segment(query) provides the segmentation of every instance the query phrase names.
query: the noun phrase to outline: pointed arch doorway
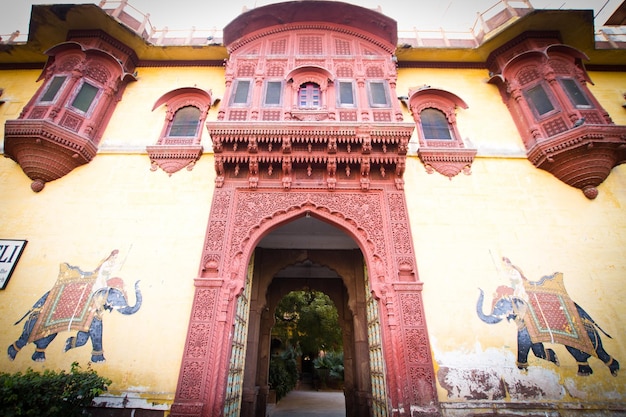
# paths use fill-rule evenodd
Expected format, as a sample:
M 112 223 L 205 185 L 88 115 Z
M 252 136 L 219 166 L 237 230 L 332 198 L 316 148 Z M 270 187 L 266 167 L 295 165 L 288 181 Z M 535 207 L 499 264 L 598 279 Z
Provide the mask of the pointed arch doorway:
M 216 182 L 199 269 L 175 398 L 170 411 L 172 417 L 217 417 L 262 414 L 266 394 L 264 346 L 268 327 L 263 316 L 275 297 L 295 282 L 280 276 L 279 272 L 308 261 L 336 274 L 333 292 L 341 300 L 352 358 L 350 381 L 346 395 L 346 412 L 369 416 L 440 416 L 428 335 L 405 197 L 403 176 L 408 142 L 415 125 L 399 123 L 348 124 L 344 123 L 300 123 L 288 126 L 261 123 L 243 124 L 216 121 L 211 133 L 215 154 Z M 291 228 L 299 229 L 298 235 L 311 241 L 296 248 L 271 248 L 268 242 Z M 311 242 L 320 227 L 329 227 L 334 234 L 324 232 L 326 248 L 317 247 Z M 350 240 L 352 247 L 331 249 L 332 236 Z M 316 228 L 305 232 L 303 224 L 308 219 L 316 220 Z M 330 286 L 331 277 L 317 283 Z
M 200 275 L 196 280 L 196 290 L 175 401 L 171 410 L 171 416 L 216 416 L 263 415 L 267 387 L 262 385 L 265 366 L 262 329 L 269 331 L 267 323 L 261 327 L 265 307 L 261 284 L 265 282 L 270 299 L 290 286 L 275 274 L 283 268 L 308 260 L 338 272 L 334 292 L 341 294 L 343 306 L 348 310 L 344 324 L 349 330 L 346 337 L 353 348 L 350 382 L 347 386 L 346 403 L 347 415 L 411 415 L 411 409 L 423 409 L 425 415 L 438 415 L 434 375 L 421 297 L 421 284 L 417 279 L 403 193 L 396 190 L 334 193 L 294 191 L 286 193 L 224 189 L 215 192 Z M 295 226 L 311 217 L 335 228 L 354 242 L 358 249 L 333 250 L 311 249 L 265 249 L 262 243 L 264 238 L 277 237 L 270 232 L 290 223 Z M 268 287 L 275 281 L 277 290 Z M 258 356 L 249 360 L 249 354 Z
M 254 270 L 251 289 L 247 347 L 243 383 L 243 400 L 239 416 L 264 416 L 267 405 L 271 330 L 274 323 L 274 311 L 281 299 L 290 292 L 304 289 L 323 292 L 332 300 L 338 312 L 339 324 L 343 336 L 345 416 L 385 416 L 386 393 L 382 369 L 371 370 L 370 357 L 382 357 L 377 305 L 367 301 L 371 300 L 362 253 L 354 240 L 337 228 L 317 219 L 309 212 L 266 235 L 259 243 L 254 253 Z

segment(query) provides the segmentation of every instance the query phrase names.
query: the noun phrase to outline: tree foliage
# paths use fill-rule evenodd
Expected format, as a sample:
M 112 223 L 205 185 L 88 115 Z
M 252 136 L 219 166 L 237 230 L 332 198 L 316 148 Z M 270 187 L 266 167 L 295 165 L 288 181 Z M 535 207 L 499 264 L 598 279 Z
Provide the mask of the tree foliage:
M 315 358 L 320 350 L 343 351 L 341 330 L 339 325 L 337 309 L 327 295 L 321 292 L 313 291 L 293 291 L 285 296 L 278 305 L 275 312 L 275 325 L 273 331 L 274 335 L 288 345 L 297 346 L 303 354 Z
M 77 362 L 73 362 L 70 373 L 47 370 L 42 373 L 36 372 L 29 368 L 23 373 L 19 372 L 14 374 L 0 373 L 0 409 L 3 417 L 74 417 L 87 415 L 86 410 L 94 398 L 107 390 L 112 381 L 98 375 L 93 369 L 81 370 Z

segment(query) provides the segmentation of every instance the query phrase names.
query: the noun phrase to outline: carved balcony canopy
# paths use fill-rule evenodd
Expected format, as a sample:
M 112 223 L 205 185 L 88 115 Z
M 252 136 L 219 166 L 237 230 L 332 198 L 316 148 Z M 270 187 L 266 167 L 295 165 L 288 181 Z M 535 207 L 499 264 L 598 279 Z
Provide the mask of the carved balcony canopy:
M 280 125 L 260 122 L 245 125 L 230 122 L 206 123 L 212 140 L 215 157 L 216 183 L 217 187 L 230 186 L 251 188 L 281 188 L 287 190 L 294 188 L 323 189 L 359 189 L 365 191 L 390 185 L 398 189 L 403 189 L 407 148 L 414 126 L 409 123 L 396 123 L 371 125 L 338 123 L 318 123 L 306 122 Z
M 66 175 L 78 166 L 89 163 L 96 154 L 102 134 L 127 83 L 136 79 L 133 73 L 137 60 L 133 51 L 115 39 L 100 31 L 77 31 L 69 33 L 67 41 L 52 47 L 46 53 L 49 58 L 38 81 L 43 80 L 42 84 L 24 108 L 18 119 L 5 121 L 4 154 L 19 164 L 26 175 L 32 180 L 31 189 L 36 192 L 41 191 L 47 182 L 53 181 Z
M 588 59 L 584 53 L 570 46 L 562 44 L 558 32 L 526 32 L 491 53 L 487 62 L 491 77 L 490 82 L 499 86 L 503 100 L 510 109 L 526 148 L 528 159 L 538 168 L 546 170 L 568 185 L 582 190 L 586 198 L 593 199 L 599 194 L 597 188 L 608 176 L 614 167 L 626 161 L 626 126 L 615 125 L 607 112 L 603 108 L 586 85 L 592 82 L 584 67 L 583 61 Z

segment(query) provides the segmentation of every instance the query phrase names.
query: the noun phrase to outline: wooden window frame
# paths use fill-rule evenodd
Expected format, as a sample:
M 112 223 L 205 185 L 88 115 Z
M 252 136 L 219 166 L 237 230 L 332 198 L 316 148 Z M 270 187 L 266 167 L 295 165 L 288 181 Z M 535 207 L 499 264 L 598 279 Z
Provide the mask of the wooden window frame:
M 531 84 L 523 89 L 522 93 L 523 97 L 536 120 L 539 121 L 549 118 L 553 116 L 561 111 L 561 107 L 553 92 L 551 87 L 542 81 L 540 82 Z M 544 113 L 540 113 L 536 105 L 536 103 L 529 94 L 530 91 L 537 88 L 541 88 L 552 106 L 552 109 Z
M 420 112 L 420 124 L 421 132 L 425 141 L 455 141 L 456 139 L 454 130 L 452 128 L 447 116 L 446 116 L 445 112 L 440 109 L 433 107 L 425 107 Z M 424 122 L 423 118 L 424 112 L 429 111 L 436 112 L 442 116 L 445 123 L 445 129 L 448 134 L 446 138 L 441 138 L 429 137 L 426 133 L 426 129 L 424 129 Z M 435 130 L 443 130 L 441 126 L 435 126 Z
M 98 106 L 99 101 L 102 94 L 102 87 L 91 79 L 87 79 L 83 78 L 75 87 L 67 103 L 67 107 L 73 111 L 86 117 L 90 117 L 93 113 L 94 109 Z M 89 102 L 87 109 L 83 110 L 83 109 L 75 106 L 76 101 L 84 89 L 85 85 L 95 88 L 95 93 L 93 97 Z
M 250 105 L 252 94 L 254 84 L 252 79 L 248 78 L 240 78 L 235 80 L 234 79 L 232 93 L 230 100 L 230 107 L 246 107 Z M 248 83 L 248 88 L 245 102 L 236 101 L 238 97 L 238 93 L 241 83 Z
M 197 138 L 199 135 L 199 128 L 201 127 L 202 111 L 196 106 L 192 104 L 188 104 L 190 105 L 183 106 L 177 109 L 173 116 L 171 121 L 168 125 L 168 130 L 167 137 L 172 138 Z M 197 119 L 195 125 L 194 133 L 189 135 L 185 134 L 181 135 L 176 134 L 172 134 L 172 130 L 176 127 L 177 129 L 180 125 L 177 124 L 177 121 L 181 118 L 179 117 L 185 109 L 197 109 Z
M 45 104 L 54 104 L 59 98 L 66 87 L 69 77 L 69 75 L 60 73 L 53 75 L 47 83 L 37 101 L 38 103 Z M 49 100 L 44 100 L 44 97 L 47 95 L 56 79 L 64 79 L 57 87 L 53 97 Z
M 165 105 L 166 109 L 164 123 L 159 137 L 155 145 L 147 146 L 147 151 L 151 161 L 151 170 L 155 171 L 160 168 L 170 175 L 186 167 L 188 171 L 193 169 L 203 152 L 203 147 L 201 143 L 203 129 L 209 110 L 213 103 L 212 93 L 195 87 L 186 87 L 171 91 L 161 96 L 153 106 L 153 110 Z M 200 111 L 196 132 L 195 136 L 171 136 L 170 132 L 177 113 L 186 107 L 195 107 Z
M 301 110 L 320 110 L 323 106 L 323 97 L 322 90 L 321 86 L 317 83 L 312 81 L 307 81 L 299 85 L 297 92 L 297 108 Z M 315 104 L 315 99 L 307 96 L 305 106 L 302 105 L 302 91 L 310 91 L 317 94 L 317 104 Z
M 570 100 L 571 105 L 575 108 L 580 109 L 593 109 L 594 107 L 593 102 L 588 96 L 583 89 L 580 84 L 575 78 L 571 77 L 558 77 L 560 87 L 562 88 L 564 92 L 566 97 Z M 566 86 L 566 82 L 571 82 L 575 87 L 578 91 L 579 94 L 583 97 L 587 104 L 577 104 L 575 98 L 570 91 L 570 89 Z

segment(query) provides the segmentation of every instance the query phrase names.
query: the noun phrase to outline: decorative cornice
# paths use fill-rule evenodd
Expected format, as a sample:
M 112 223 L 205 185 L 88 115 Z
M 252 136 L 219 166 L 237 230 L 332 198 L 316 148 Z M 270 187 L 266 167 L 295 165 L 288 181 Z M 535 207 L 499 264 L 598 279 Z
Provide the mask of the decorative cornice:
M 364 32 L 360 32 L 350 28 L 342 27 L 329 23 L 295 23 L 284 25 L 271 27 L 253 34 L 241 38 L 227 46 L 227 50 L 231 55 L 238 49 L 255 40 L 262 39 L 274 34 L 290 31 L 309 31 L 314 30 L 331 31 L 359 38 L 379 47 L 392 55 L 396 49 L 395 45 L 391 46 L 384 43 Z
M 216 183 L 219 188 L 227 182 L 254 189 L 264 187 L 289 189 L 293 188 L 360 189 L 366 191 L 373 185 L 380 187 L 390 184 L 402 190 L 406 156 L 409 141 L 415 125 L 411 123 L 370 124 L 366 125 L 322 122 L 285 123 L 277 126 L 273 123 L 253 123 L 213 122 L 207 124 L 215 155 Z

